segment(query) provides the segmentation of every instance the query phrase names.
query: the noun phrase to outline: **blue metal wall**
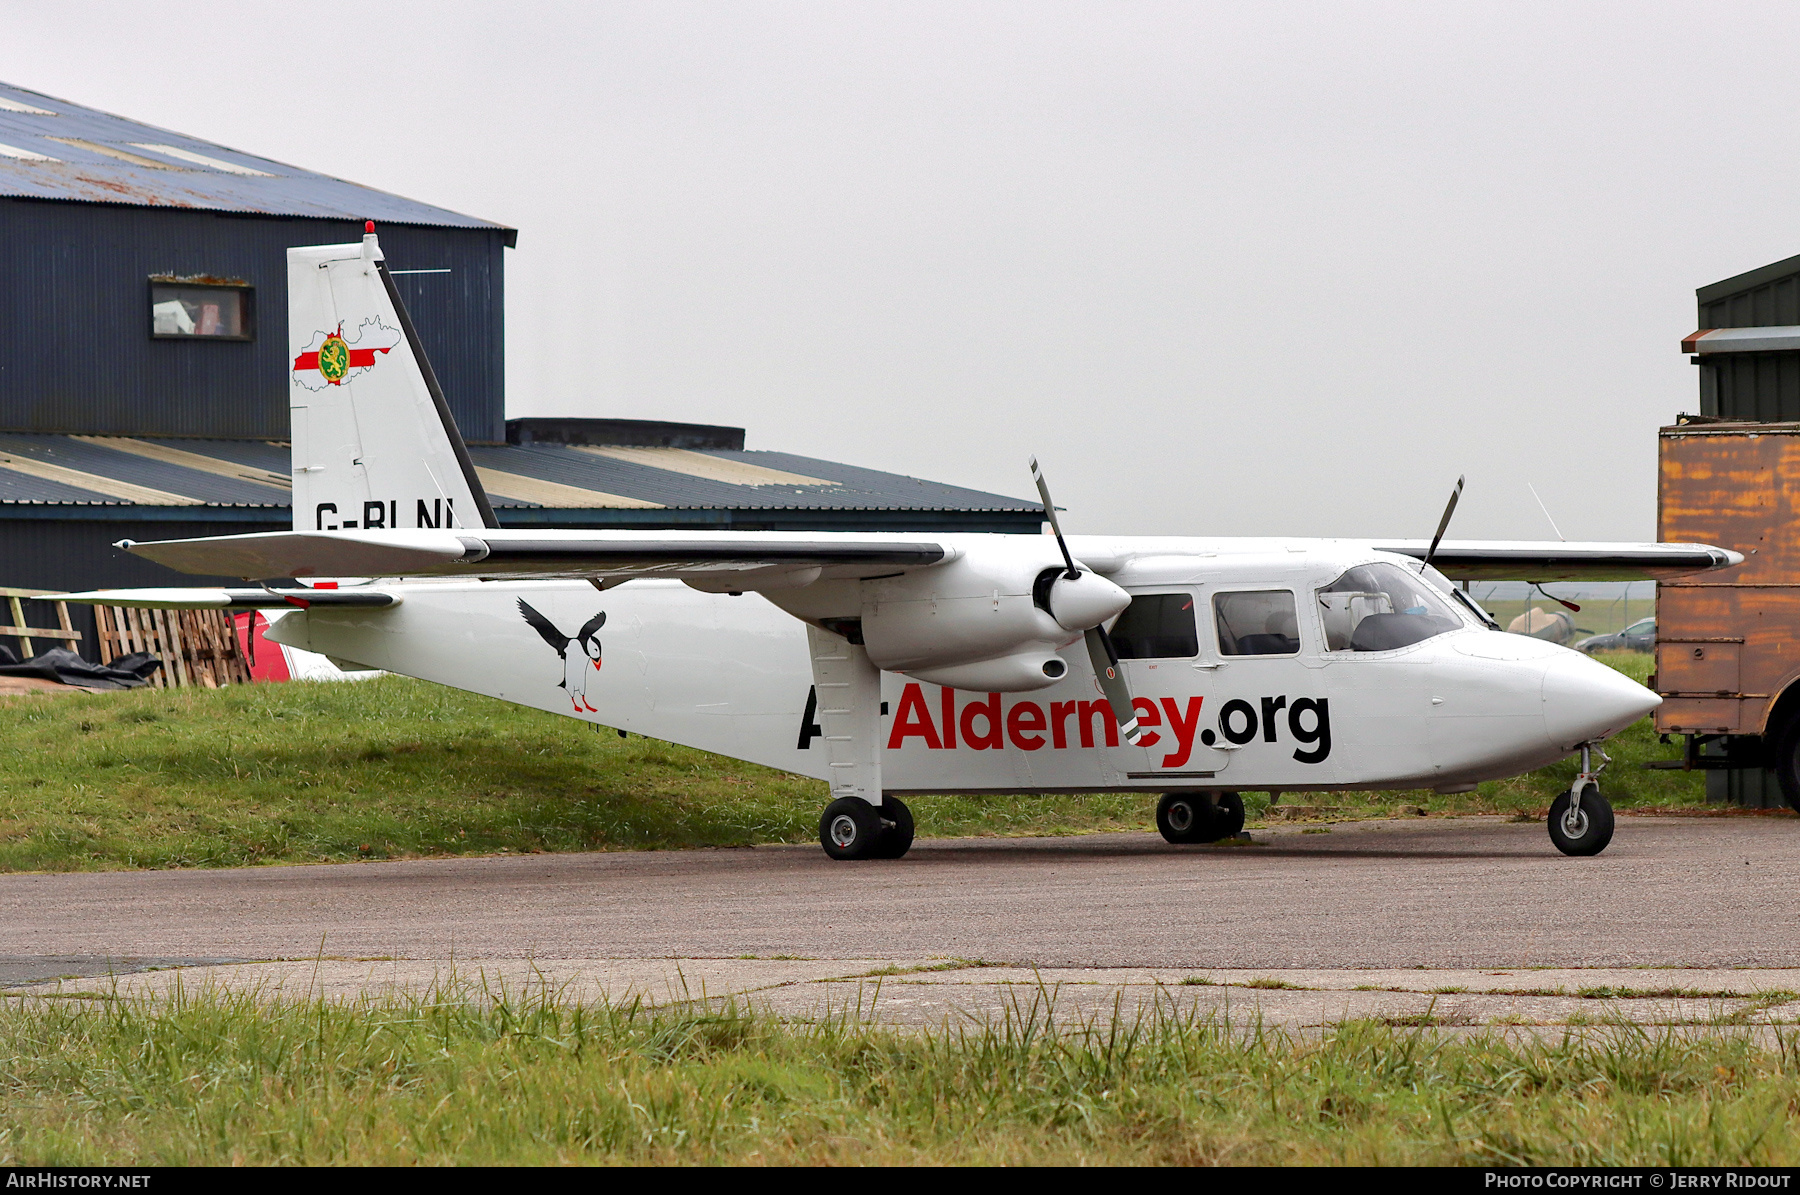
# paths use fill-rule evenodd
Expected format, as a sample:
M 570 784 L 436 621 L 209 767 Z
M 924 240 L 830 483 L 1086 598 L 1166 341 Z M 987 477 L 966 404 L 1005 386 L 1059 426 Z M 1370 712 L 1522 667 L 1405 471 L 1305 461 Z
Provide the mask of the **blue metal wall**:
M 363 235 L 360 222 L 242 215 L 183 209 L 0 198 L 0 430 L 95 434 L 283 438 L 289 437 L 285 251 L 290 246 L 351 242 Z M 450 269 L 450 274 L 402 275 L 396 279 L 466 440 L 504 443 L 503 230 L 390 225 L 377 228 L 391 270 Z M 150 335 L 148 278 L 159 273 L 246 278 L 255 288 L 257 337 L 252 342 L 153 340 Z

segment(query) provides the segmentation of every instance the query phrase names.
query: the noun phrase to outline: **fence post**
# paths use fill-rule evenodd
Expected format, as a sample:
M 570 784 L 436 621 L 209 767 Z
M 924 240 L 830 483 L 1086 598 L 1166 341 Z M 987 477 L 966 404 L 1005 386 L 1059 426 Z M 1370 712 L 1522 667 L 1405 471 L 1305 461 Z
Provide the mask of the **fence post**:
M 58 601 L 55 605 L 60 630 L 71 633 L 73 630 L 66 602 Z M 72 652 L 79 652 L 76 639 L 72 637 L 63 640 L 65 647 Z
M 9 598 L 9 606 L 14 626 L 23 629 L 27 625 L 24 616 L 20 598 L 12 594 Z M 32 658 L 35 654 L 32 638 L 20 634 L 19 639 L 23 658 Z

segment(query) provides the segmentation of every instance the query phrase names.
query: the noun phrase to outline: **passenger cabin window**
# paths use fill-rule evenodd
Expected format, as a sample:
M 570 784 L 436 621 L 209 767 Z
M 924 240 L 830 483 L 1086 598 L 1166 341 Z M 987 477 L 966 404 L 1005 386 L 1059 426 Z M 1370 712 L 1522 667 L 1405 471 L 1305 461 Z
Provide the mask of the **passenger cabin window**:
M 1115 623 L 1110 634 L 1120 659 L 1187 658 L 1199 654 L 1193 595 L 1189 593 L 1135 594 L 1130 605 Z
M 1299 649 L 1299 635 L 1294 594 L 1285 590 L 1222 593 L 1215 595 L 1213 601 L 1220 653 L 1226 656 L 1294 655 Z
M 153 338 L 233 340 L 249 340 L 253 338 L 252 288 L 242 285 L 204 284 L 152 278 L 150 289 L 151 334 Z
M 1382 651 L 1408 646 L 1466 624 L 1427 581 L 1392 563 L 1377 563 L 1351 569 L 1317 594 L 1328 651 Z

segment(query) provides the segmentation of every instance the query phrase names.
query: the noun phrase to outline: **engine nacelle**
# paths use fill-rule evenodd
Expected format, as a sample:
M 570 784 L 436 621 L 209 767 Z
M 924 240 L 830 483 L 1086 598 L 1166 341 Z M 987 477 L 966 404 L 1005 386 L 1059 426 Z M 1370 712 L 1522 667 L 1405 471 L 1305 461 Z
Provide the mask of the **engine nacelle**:
M 1039 650 L 1018 653 L 988 660 L 942 668 L 913 668 L 906 674 L 920 681 L 945 687 L 980 692 L 1025 692 L 1054 685 L 1067 675 L 1068 665 L 1059 654 Z
M 909 674 L 927 682 L 982 691 L 1025 691 L 1044 687 L 1060 680 L 1067 666 L 1056 653 L 1087 630 L 1124 611 L 1130 595 L 1113 583 L 1087 570 L 1070 579 L 1053 539 L 997 537 L 948 564 L 863 584 L 860 630 L 870 658 L 880 668 Z

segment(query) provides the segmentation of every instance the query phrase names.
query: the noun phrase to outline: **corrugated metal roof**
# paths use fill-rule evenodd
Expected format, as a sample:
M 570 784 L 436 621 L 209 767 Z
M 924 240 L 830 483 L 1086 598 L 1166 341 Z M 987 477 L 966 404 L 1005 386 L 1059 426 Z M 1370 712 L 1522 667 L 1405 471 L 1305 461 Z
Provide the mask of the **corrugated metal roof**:
M 776 452 L 642 448 L 624 459 L 567 446 L 539 443 L 513 446 L 470 446 L 472 461 L 489 479 L 490 497 L 495 508 L 609 509 L 1035 512 L 1037 503 L 904 476 Z M 284 478 L 291 475 L 288 445 L 270 441 L 21 434 L 0 435 L 0 518 L 8 504 L 179 505 L 287 509 Z M 501 478 L 516 479 L 517 492 L 508 493 Z M 719 461 L 717 470 L 706 467 L 703 457 Z M 736 475 L 762 484 L 723 480 Z M 790 477 L 815 484 L 792 484 Z
M 379 221 L 438 226 L 500 228 L 504 226 L 5 84 L 0 82 L 0 195 L 161 207 L 179 207 L 262 214 Z

